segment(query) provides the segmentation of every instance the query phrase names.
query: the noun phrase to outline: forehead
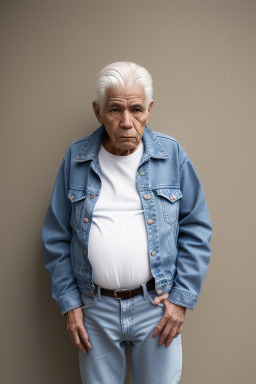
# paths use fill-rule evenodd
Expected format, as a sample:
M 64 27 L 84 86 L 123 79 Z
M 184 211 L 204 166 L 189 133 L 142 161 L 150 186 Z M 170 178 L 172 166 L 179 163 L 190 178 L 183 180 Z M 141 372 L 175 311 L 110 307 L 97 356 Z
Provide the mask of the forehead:
M 107 105 L 113 102 L 129 103 L 132 102 L 139 102 L 143 104 L 145 103 L 145 93 L 143 87 L 137 88 L 121 88 L 113 87 L 115 88 L 111 88 L 107 89 L 106 94 L 105 105 Z

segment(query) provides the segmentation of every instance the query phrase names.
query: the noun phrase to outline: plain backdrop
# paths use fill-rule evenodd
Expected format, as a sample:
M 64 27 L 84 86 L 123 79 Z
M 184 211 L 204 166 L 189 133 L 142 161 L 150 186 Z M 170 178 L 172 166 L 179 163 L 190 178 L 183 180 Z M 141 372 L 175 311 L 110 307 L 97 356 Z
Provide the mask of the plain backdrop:
M 187 310 L 182 336 L 183 348 L 183 368 L 181 384 L 231 384 L 252 383 L 255 379 L 255 327 L 256 321 L 255 298 L 255 179 L 256 13 L 256 2 L 252 0 L 84 0 L 1 0 L 1 161 L 1 326 L 1 384 L 80 384 L 77 350 L 70 343 L 64 320 L 51 296 L 50 281 L 44 268 L 41 244 L 41 230 L 59 165 L 68 147 L 74 140 L 92 133 L 98 126 L 91 105 L 95 95 L 96 76 L 102 67 L 114 61 L 134 61 L 144 66 L 151 72 L 154 82 L 154 104 L 149 125 L 154 130 L 166 133 L 178 140 L 190 157 L 203 183 L 214 231 L 212 242 L 212 258 L 195 311 Z M 132 384 L 129 360 L 126 384 Z

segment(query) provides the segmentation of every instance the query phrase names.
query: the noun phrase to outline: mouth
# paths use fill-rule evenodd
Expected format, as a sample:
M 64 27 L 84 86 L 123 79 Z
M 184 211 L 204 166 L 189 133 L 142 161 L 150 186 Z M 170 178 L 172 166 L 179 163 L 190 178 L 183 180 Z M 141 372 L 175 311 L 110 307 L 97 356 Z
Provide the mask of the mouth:
M 122 136 L 118 138 L 121 139 L 126 139 L 127 140 L 131 139 L 135 139 L 135 137 L 130 137 Z

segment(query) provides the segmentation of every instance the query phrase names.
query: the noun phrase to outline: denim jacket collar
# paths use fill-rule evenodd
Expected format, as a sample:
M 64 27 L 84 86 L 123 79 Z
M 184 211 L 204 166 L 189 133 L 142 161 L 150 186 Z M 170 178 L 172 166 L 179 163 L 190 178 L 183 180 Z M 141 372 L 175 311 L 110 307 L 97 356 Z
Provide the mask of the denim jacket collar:
M 82 162 L 86 161 L 93 160 L 97 157 L 101 144 L 103 136 L 106 132 L 104 125 L 101 125 L 88 139 L 83 145 L 80 150 L 77 156 L 73 160 L 78 162 Z M 146 125 L 143 134 L 142 139 L 144 146 L 144 156 L 149 158 L 151 157 L 161 159 L 169 158 L 170 156 L 166 152 L 160 143 L 155 133 Z

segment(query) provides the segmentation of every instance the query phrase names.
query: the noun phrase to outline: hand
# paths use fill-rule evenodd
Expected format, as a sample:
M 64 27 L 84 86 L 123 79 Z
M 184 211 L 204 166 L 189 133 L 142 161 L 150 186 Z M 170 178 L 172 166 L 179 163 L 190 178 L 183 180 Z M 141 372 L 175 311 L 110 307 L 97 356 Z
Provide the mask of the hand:
M 70 334 L 71 342 L 77 346 L 82 352 L 86 354 L 92 347 L 92 346 L 89 340 L 87 332 L 84 325 L 83 318 L 83 311 L 81 307 L 79 307 L 72 310 L 67 313 L 67 330 Z
M 169 294 L 168 293 L 161 296 L 156 297 L 152 303 L 156 305 L 163 301 L 165 307 L 165 311 L 164 315 L 154 330 L 152 336 L 154 338 L 160 334 L 161 334 L 159 338 L 158 344 L 160 345 L 165 344 L 165 347 L 169 347 L 173 339 L 180 334 L 182 329 L 182 325 L 184 321 L 186 310 L 186 308 L 171 302 L 168 299 Z

